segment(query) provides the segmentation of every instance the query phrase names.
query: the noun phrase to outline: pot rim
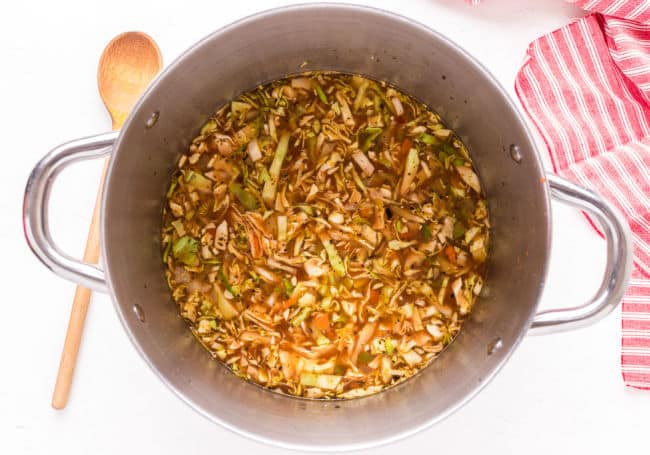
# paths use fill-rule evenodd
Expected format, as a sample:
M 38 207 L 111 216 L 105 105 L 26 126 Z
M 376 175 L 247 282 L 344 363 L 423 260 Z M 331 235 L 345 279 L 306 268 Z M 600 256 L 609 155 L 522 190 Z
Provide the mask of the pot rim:
M 337 452 L 363 450 L 388 444 L 404 439 L 430 427 L 448 417 L 474 398 L 494 377 L 501 369 L 521 342 L 532 322 L 539 304 L 539 298 L 531 307 L 529 316 L 519 334 L 503 357 L 483 379 L 462 398 L 439 415 L 425 420 L 411 428 L 374 440 L 348 444 L 312 445 L 308 443 L 292 443 L 267 437 L 231 424 L 206 410 L 200 403 L 190 398 L 177 388 L 156 366 L 142 347 L 130 327 L 122 308 L 117 301 L 113 287 L 110 268 L 104 254 L 102 260 L 108 291 L 121 323 L 133 346 L 144 361 L 160 380 L 179 398 L 191 408 L 207 419 L 234 433 L 255 441 L 287 449 L 314 452 Z M 461 46 L 437 31 L 418 21 L 392 11 L 374 7 L 349 3 L 315 2 L 276 7 L 251 14 L 224 26 L 208 34 L 183 52 L 167 66 L 160 73 L 138 100 L 124 124 L 122 131 L 129 130 L 144 102 L 168 74 L 183 66 L 185 59 L 206 43 L 217 36 L 251 22 L 264 18 L 269 18 L 292 11 L 332 8 L 354 12 L 369 13 L 383 16 L 401 22 L 425 32 L 454 50 L 481 73 L 486 83 L 492 84 L 499 92 L 503 101 L 516 113 L 526 137 L 533 151 L 529 157 L 543 175 L 545 171 L 541 161 L 537 145 L 522 112 L 501 84 L 485 66 Z M 542 188 L 547 216 L 547 234 L 545 242 L 550 251 L 552 232 L 552 216 L 548 184 L 543 184 Z M 119 134 L 115 142 L 108 166 L 104 186 L 109 188 L 116 152 L 122 145 L 123 135 Z M 101 206 L 101 243 L 103 252 L 106 239 L 104 209 L 108 192 L 103 190 Z M 539 283 L 540 290 L 544 288 L 548 274 L 549 254 L 545 259 Z M 287 395 L 286 399 L 296 399 Z

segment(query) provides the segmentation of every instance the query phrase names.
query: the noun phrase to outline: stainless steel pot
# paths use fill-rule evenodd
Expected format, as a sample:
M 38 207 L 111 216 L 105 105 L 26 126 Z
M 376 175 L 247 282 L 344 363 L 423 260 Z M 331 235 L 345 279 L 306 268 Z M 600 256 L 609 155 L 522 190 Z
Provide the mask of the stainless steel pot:
M 544 174 L 535 145 L 520 113 L 488 71 L 456 45 L 422 24 L 384 11 L 342 4 L 310 4 L 269 11 L 242 20 L 217 31 L 191 48 L 162 73 L 134 108 L 122 131 L 77 140 L 58 146 L 36 165 L 27 184 L 23 212 L 26 239 L 40 260 L 60 276 L 111 296 L 128 336 L 147 363 L 177 395 L 208 418 L 240 434 L 285 447 L 326 450 L 354 449 L 372 446 L 405 437 L 433 424 L 467 402 L 495 375 L 525 334 L 563 330 L 588 325 L 611 311 L 622 297 L 631 269 L 630 228 L 616 210 L 597 195 L 557 177 Z M 437 110 L 467 142 L 488 197 L 492 224 L 492 245 L 485 293 L 458 337 L 429 368 L 403 384 L 371 397 L 346 401 L 311 401 L 278 395 L 238 379 L 217 362 L 194 340 L 172 301 L 163 272 L 159 240 L 162 202 L 172 171 L 179 156 L 213 110 L 235 96 L 263 82 L 310 69 L 337 70 L 389 81 Z M 592 299 L 583 306 L 536 313 L 546 276 L 551 242 L 550 197 L 588 211 L 601 227 L 607 239 L 607 265 L 602 284 Z M 51 186 L 60 170 L 77 161 L 110 155 L 101 212 L 102 267 L 82 263 L 58 250 L 49 233 L 47 204 Z

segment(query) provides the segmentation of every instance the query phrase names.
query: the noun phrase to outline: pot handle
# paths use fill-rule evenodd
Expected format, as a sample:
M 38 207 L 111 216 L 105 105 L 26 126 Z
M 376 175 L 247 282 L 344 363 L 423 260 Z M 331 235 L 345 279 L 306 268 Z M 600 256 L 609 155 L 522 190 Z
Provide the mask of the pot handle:
M 631 232 L 627 222 L 618 209 L 594 192 L 574 184 L 563 178 L 553 175 L 546 175 L 552 197 L 559 201 L 588 212 L 597 222 L 607 241 L 607 263 L 602 282 L 594 296 L 586 303 L 580 306 L 542 311 L 535 315 L 530 328 L 530 334 L 543 334 L 559 332 L 587 326 L 599 320 L 611 312 L 620 302 L 625 292 L 632 268 L 632 253 Z
M 74 162 L 102 157 L 108 155 L 112 151 L 112 147 L 119 133 L 112 132 L 75 140 L 62 144 L 52 150 L 38 162 L 32 171 L 26 185 L 23 204 L 23 227 L 26 240 L 32 251 L 48 268 L 61 277 L 79 284 L 95 291 L 107 292 L 107 288 L 104 273 L 98 266 L 80 261 L 62 252 L 54 242 L 51 236 L 48 217 L 49 207 L 49 198 L 52 186 L 60 171 Z

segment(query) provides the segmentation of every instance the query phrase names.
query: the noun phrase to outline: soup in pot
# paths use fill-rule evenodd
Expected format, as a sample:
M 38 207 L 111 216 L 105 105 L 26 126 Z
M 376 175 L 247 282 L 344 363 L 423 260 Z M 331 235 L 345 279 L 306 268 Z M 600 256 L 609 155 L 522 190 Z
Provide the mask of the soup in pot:
M 316 72 L 275 81 L 244 94 L 216 111 L 181 157 L 167 193 L 162 222 L 163 259 L 172 296 L 197 339 L 236 375 L 278 392 L 309 398 L 352 398 L 372 394 L 408 378 L 429 364 L 453 339 L 472 310 L 483 285 L 489 235 L 488 211 L 480 183 L 465 145 L 437 114 L 392 86 L 358 76 L 327 72 Z

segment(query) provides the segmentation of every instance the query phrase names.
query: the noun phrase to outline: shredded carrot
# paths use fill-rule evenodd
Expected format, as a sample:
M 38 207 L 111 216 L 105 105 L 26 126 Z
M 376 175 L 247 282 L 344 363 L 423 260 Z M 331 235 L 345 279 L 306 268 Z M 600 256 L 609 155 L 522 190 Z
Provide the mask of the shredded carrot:
M 286 309 L 291 307 L 294 303 L 295 304 L 297 299 L 290 298 L 283 302 L 279 302 L 274 305 L 271 311 L 271 314 L 281 313 L 282 312 Z
M 300 289 L 300 286 L 297 286 L 293 291 L 290 297 L 286 300 L 282 302 L 278 302 L 274 304 L 271 310 L 271 314 L 281 313 L 286 309 L 296 304 L 300 296 L 303 294 L 304 290 Z
M 317 313 L 313 318 L 313 326 L 318 329 L 322 331 L 325 331 L 329 329 L 329 315 L 326 313 Z
M 457 261 L 456 253 L 452 245 L 447 245 L 444 250 L 445 253 L 447 257 L 451 262 L 455 264 Z
M 370 291 L 370 295 L 368 303 L 373 306 L 376 305 L 378 301 L 380 296 L 380 292 L 377 290 L 374 289 Z
M 413 146 L 413 142 L 410 138 L 406 138 L 402 143 L 401 148 L 401 156 L 405 156 L 408 152 Z

